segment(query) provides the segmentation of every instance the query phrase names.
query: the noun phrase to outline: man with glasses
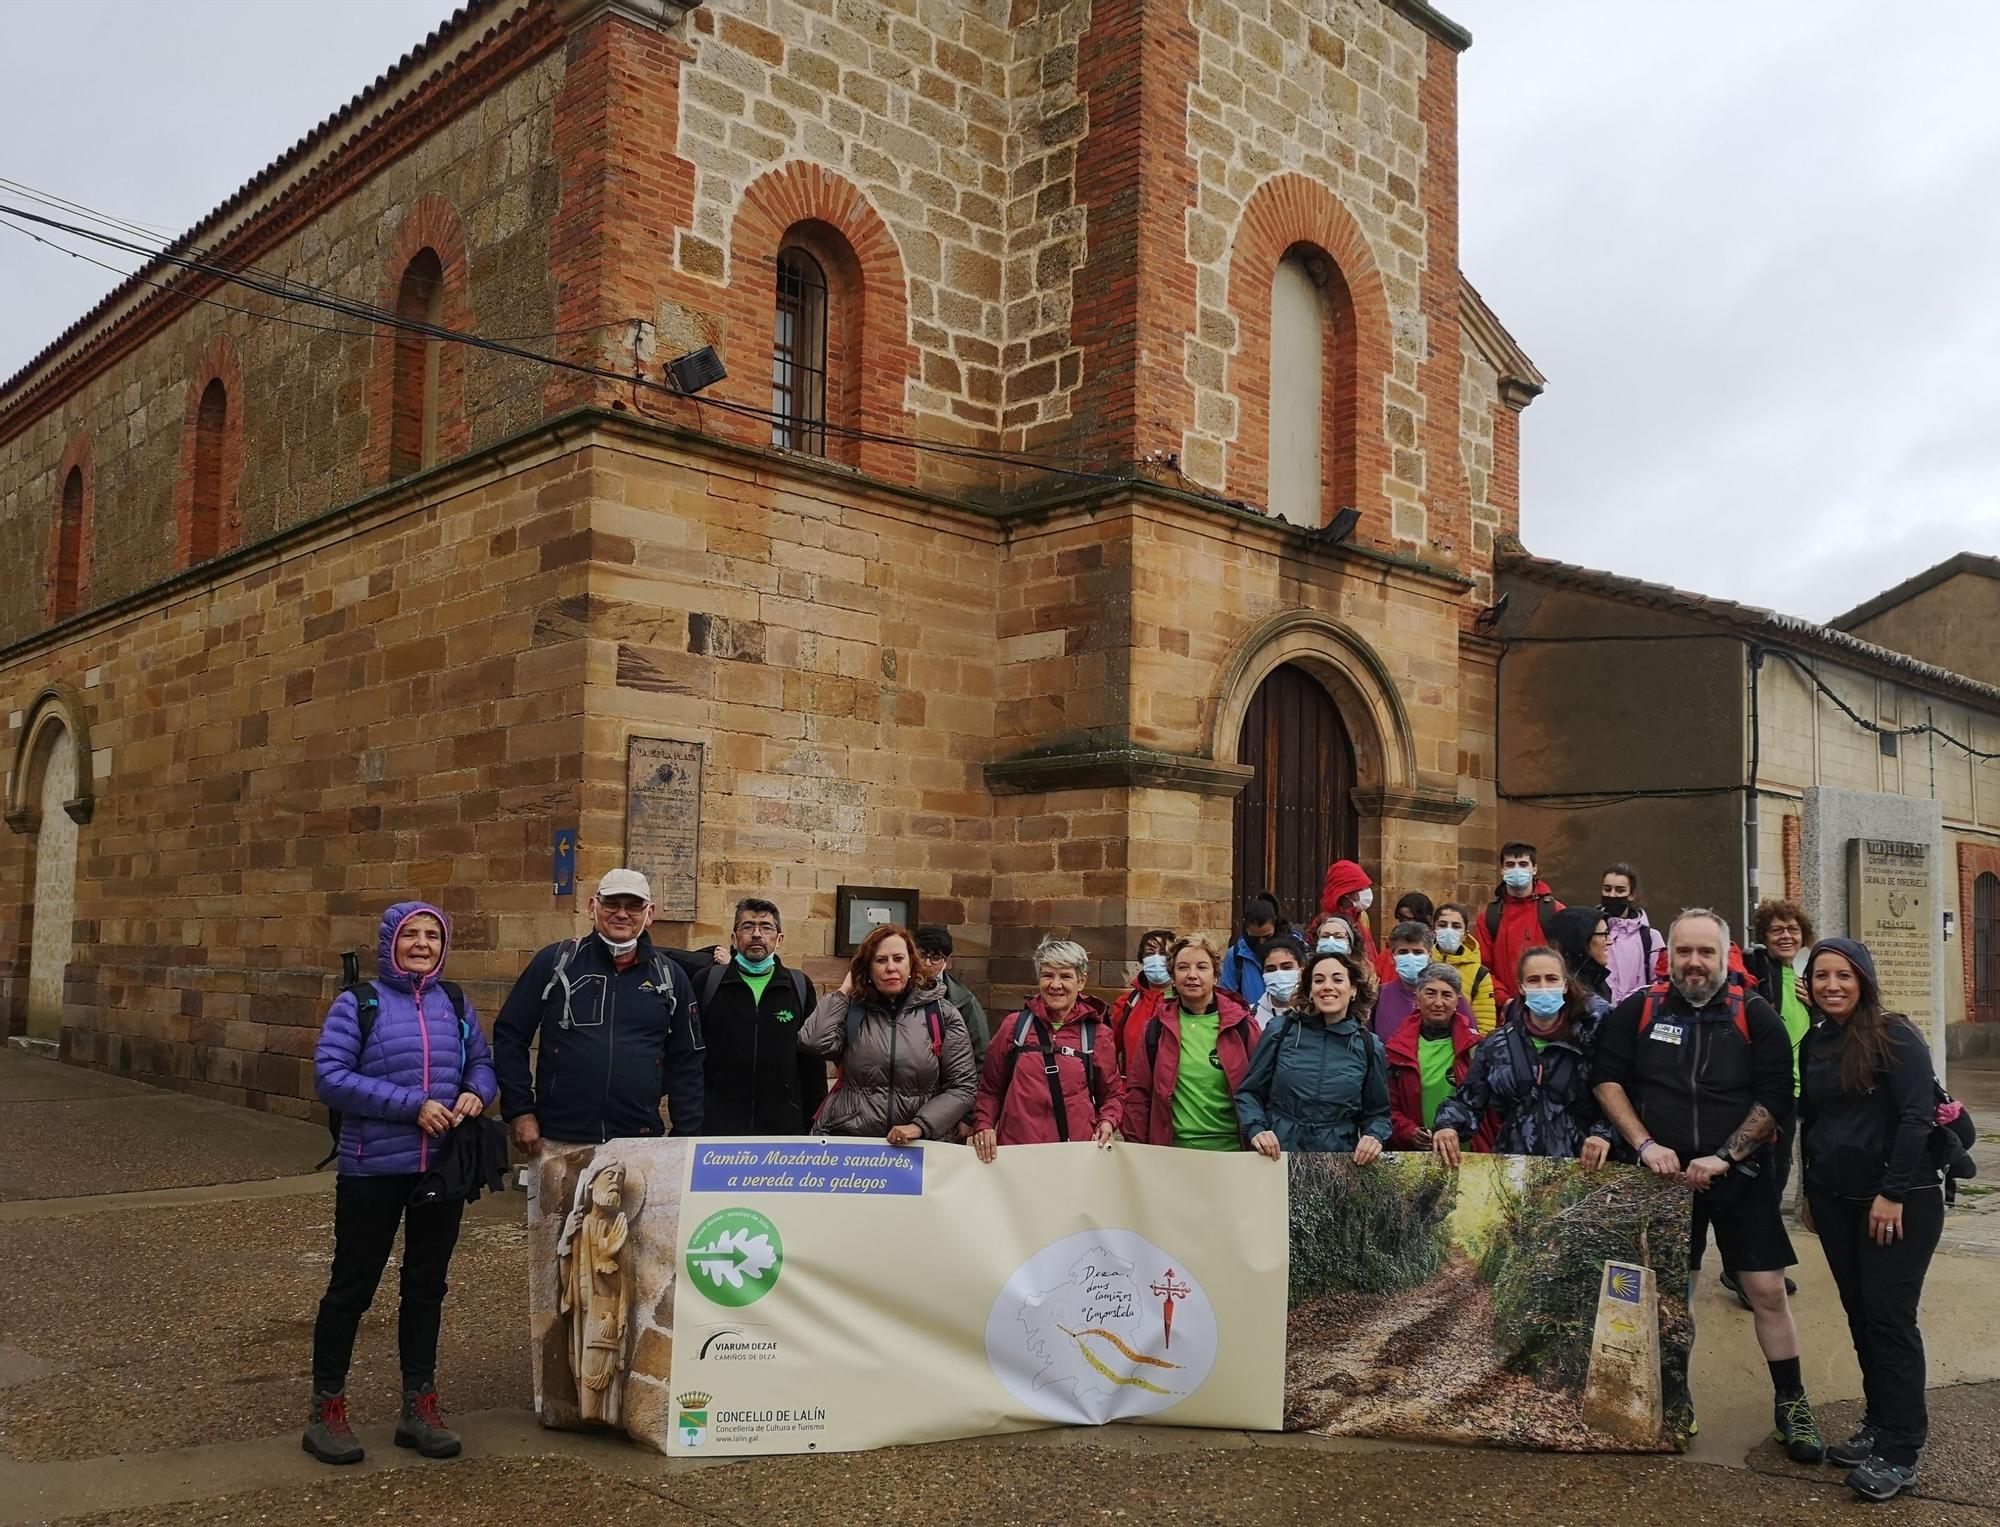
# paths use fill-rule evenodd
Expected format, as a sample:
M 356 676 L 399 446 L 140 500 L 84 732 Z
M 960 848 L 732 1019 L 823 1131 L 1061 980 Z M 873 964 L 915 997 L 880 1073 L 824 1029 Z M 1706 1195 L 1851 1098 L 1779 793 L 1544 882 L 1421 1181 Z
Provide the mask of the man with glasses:
M 715 1135 L 798 1135 L 807 1133 L 827 1091 L 825 1061 L 800 1049 L 797 1035 L 816 1002 L 813 985 L 803 973 L 781 963 L 782 923 L 778 906 L 767 900 L 747 896 L 735 905 L 728 963 L 708 965 L 697 978 L 698 1000 L 707 1044 L 705 1068 L 706 1093 L 704 1133 Z
M 989 1022 L 983 1006 L 970 989 L 949 972 L 955 946 L 949 930 L 940 924 L 925 924 L 915 930 L 916 987 L 921 990 L 935 983 L 942 983 L 945 996 L 964 1018 L 973 1048 L 975 1064 L 982 1064 L 989 1039 Z
M 703 1130 L 702 1033 L 692 988 L 683 970 L 650 942 L 653 900 L 645 876 L 627 867 L 606 872 L 589 902 L 592 932 L 544 947 L 531 959 L 501 1008 L 494 1025 L 493 1052 L 502 1108 L 515 1147 L 531 1157 L 550 1147 L 665 1134 L 690 1136 Z M 531 1065 L 530 1045 L 540 1040 Z

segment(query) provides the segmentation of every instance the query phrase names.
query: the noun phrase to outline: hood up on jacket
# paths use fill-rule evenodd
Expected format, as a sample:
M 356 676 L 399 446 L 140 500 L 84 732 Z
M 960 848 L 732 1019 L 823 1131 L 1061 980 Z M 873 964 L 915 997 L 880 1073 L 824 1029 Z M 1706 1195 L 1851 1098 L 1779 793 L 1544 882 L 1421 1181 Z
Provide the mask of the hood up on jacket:
M 1320 901 L 1321 912 L 1336 913 L 1343 898 L 1373 885 L 1366 872 L 1355 861 L 1343 859 L 1334 861 L 1329 867 L 1323 885 Z
M 1864 998 L 1873 998 L 1879 1005 L 1881 988 L 1872 954 L 1863 943 L 1843 937 L 1823 938 L 1814 944 L 1805 966 L 1805 973 L 1801 981 L 1805 988 L 1806 1001 L 1810 1002 L 1810 979 L 1813 965 L 1823 952 L 1837 954 L 1847 959 L 1861 978 Z
M 403 992 L 412 992 L 421 987 L 432 987 L 441 979 L 448 956 L 451 940 L 451 924 L 446 914 L 436 906 L 419 901 L 406 901 L 393 904 L 383 912 L 378 931 L 378 982 Z M 395 940 L 404 923 L 417 915 L 427 915 L 436 919 L 441 930 L 440 955 L 435 967 L 418 978 L 400 969 L 395 960 Z

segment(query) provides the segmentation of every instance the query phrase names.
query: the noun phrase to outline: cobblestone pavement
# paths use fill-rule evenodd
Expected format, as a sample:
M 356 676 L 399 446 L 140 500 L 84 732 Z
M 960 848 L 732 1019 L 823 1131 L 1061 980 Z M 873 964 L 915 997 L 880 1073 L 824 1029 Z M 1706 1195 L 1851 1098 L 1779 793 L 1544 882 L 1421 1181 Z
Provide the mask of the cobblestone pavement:
M 331 1255 L 330 1177 L 310 1174 L 324 1131 L 0 1052 L 0 1453 L 0 1521 L 303 1523 L 369 1517 L 449 1523 L 519 1517 L 525 1501 L 575 1520 L 712 1523 L 1203 1521 L 1486 1521 L 1813 1522 L 1851 1519 L 1858 1510 L 1832 1470 L 1796 1470 L 1761 1441 L 1769 1400 L 1746 1317 L 1703 1280 L 1695 1380 L 1704 1430 L 1685 1460 L 1556 1457 L 1134 1427 L 1030 1433 L 1002 1439 L 797 1460 L 671 1462 L 611 1439 L 545 1433 L 527 1411 L 522 1199 L 508 1194 L 474 1206 L 452 1276 L 439 1381 L 467 1440 L 466 1457 L 438 1465 L 388 1446 L 396 1399 L 393 1316 L 381 1303 L 363 1327 L 350 1394 L 370 1458 L 355 1470 L 329 1471 L 298 1452 L 310 1324 Z M 1920 1499 L 1876 1514 L 1881 1521 L 1999 1524 L 2000 1335 L 1990 1314 L 1992 1268 L 1980 1254 L 1940 1257 L 1925 1308 L 1939 1390 Z M 1810 1238 L 1801 1237 L 1800 1312 L 1815 1395 L 1840 1401 L 1858 1388 L 1836 1302 Z M 2000 1072 L 1953 1076 L 1979 1118 L 2000 1121 Z M 1984 1204 L 1953 1226 L 2000 1224 Z

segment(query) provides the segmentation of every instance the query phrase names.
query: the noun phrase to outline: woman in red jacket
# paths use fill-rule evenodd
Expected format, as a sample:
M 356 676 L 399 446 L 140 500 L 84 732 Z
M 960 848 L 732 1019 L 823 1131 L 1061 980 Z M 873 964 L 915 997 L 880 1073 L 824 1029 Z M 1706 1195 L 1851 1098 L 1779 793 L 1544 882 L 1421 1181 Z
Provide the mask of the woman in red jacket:
M 970 1142 L 982 1163 L 994 1161 L 997 1146 L 1091 1140 L 1108 1149 L 1122 1118 L 1124 1086 L 1106 1008 L 1099 1000 L 1080 994 L 1088 966 L 1088 953 L 1075 942 L 1046 937 L 1035 951 L 1039 990 L 1019 1012 L 1000 1022 L 989 1045 L 977 1091 Z
M 1436 1111 L 1464 1079 L 1480 1036 L 1462 999 L 1462 983 L 1457 971 L 1447 964 L 1433 963 L 1418 978 L 1411 1020 L 1401 1023 L 1387 1042 L 1386 1051 L 1392 1127 L 1390 1150 L 1429 1150 Z
M 1173 993 L 1143 1026 L 1135 1025 L 1126 1033 L 1125 1137 L 1134 1142 L 1214 1150 L 1243 1149 L 1233 1098 L 1247 1071 L 1260 1032 L 1249 1007 L 1216 985 L 1221 953 L 1205 935 L 1195 934 L 1177 939 L 1169 956 Z
M 1359 942 L 1353 951 L 1373 966 L 1377 957 L 1377 946 L 1370 932 L 1365 914 L 1373 904 L 1374 893 L 1369 876 L 1355 861 L 1342 859 L 1333 862 L 1328 869 L 1323 886 L 1320 906 L 1323 913 L 1336 914 L 1350 924 Z

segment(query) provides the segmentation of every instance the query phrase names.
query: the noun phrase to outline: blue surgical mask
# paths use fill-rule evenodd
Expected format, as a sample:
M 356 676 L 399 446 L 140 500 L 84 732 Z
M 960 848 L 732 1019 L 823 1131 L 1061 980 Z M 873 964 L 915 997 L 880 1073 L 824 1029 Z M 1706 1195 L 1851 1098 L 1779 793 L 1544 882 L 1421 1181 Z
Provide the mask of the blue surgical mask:
M 752 961 L 744 954 L 739 952 L 734 955 L 735 964 L 748 975 L 759 976 L 769 973 L 775 963 L 775 954 L 766 955 L 761 961 Z
M 1167 984 L 1169 977 L 1166 956 L 1158 954 L 1150 954 L 1143 957 L 1140 963 L 1143 979 L 1152 986 L 1159 987 Z
M 1394 955 L 1394 965 L 1399 978 L 1406 983 L 1414 983 L 1431 963 L 1427 954 L 1406 952 Z
M 1437 948 L 1447 954 L 1456 954 L 1463 948 L 1465 933 L 1462 929 L 1446 927 L 1435 930 L 1434 938 Z
M 1511 867 L 1504 870 L 1502 876 L 1503 883 L 1513 891 L 1523 891 L 1532 887 L 1535 877 L 1534 869 L 1526 867 Z
M 1317 953 L 1330 953 L 1347 954 L 1350 950 L 1349 941 L 1337 936 L 1321 937 L 1317 942 L 1315 947 Z
M 1301 973 L 1298 969 L 1282 968 L 1265 973 L 1265 988 L 1275 1003 L 1290 1004 L 1300 988 Z
M 1555 1016 L 1563 1010 L 1568 996 L 1561 988 L 1537 988 L 1524 993 L 1524 1001 L 1531 1012 L 1540 1017 L 1547 1018 Z

